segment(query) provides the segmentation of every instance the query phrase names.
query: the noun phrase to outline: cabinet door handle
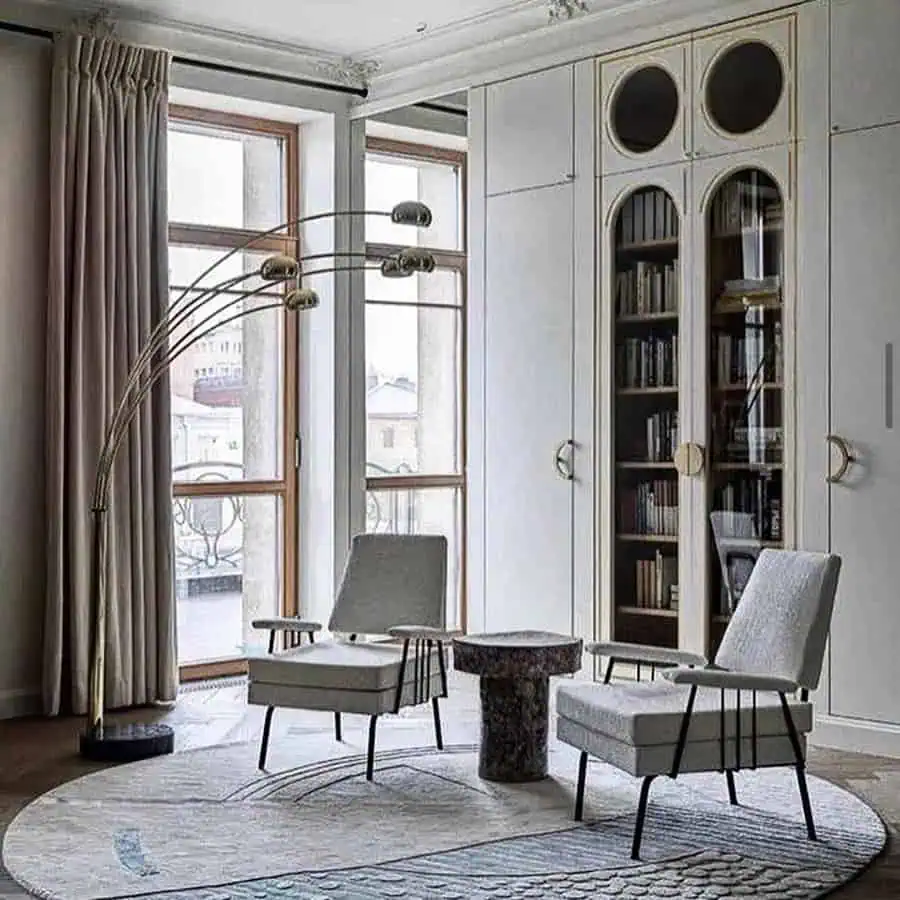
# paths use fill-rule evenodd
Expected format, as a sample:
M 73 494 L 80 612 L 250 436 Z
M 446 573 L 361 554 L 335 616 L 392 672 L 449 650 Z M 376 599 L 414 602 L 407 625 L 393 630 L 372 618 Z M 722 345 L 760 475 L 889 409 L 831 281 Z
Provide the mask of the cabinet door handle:
M 683 442 L 676 450 L 673 459 L 674 466 L 679 475 L 693 477 L 702 473 L 705 462 L 704 448 L 698 444 L 691 442 Z
M 572 456 L 572 452 L 574 449 L 574 441 L 571 439 L 566 439 L 559 444 L 556 449 L 554 455 L 554 468 L 558 476 L 564 480 L 569 481 L 574 480 L 574 470 Z M 569 450 L 569 455 L 565 452 Z
M 834 434 L 830 434 L 825 437 L 828 444 L 836 448 L 840 454 L 841 460 L 837 471 L 826 476 L 826 481 L 831 484 L 835 484 L 841 482 L 846 474 L 851 464 L 857 461 L 857 457 L 853 454 L 849 444 L 844 438 Z

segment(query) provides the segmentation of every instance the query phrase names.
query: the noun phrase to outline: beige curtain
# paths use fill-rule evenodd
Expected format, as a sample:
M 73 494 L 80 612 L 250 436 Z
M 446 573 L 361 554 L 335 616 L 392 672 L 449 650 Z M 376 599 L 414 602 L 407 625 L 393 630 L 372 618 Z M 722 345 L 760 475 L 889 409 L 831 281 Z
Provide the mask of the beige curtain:
M 168 302 L 167 214 L 166 201 L 168 54 L 159 51 L 127 46 L 109 38 L 68 33 L 55 39 L 52 81 L 50 186 L 51 204 L 47 346 L 47 467 L 48 581 L 45 616 L 43 690 L 45 713 L 87 712 L 91 631 L 89 580 L 91 536 L 90 507 L 96 463 L 106 427 L 132 361 Z M 174 700 L 177 683 L 171 506 L 170 429 L 168 383 L 163 381 L 135 420 L 116 460 L 109 507 L 108 613 L 105 704 L 108 709 Z

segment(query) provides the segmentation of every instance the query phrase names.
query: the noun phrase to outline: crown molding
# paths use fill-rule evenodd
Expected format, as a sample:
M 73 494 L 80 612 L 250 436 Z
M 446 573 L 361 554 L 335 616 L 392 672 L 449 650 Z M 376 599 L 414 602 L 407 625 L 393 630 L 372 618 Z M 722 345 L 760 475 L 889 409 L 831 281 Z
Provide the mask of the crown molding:
M 353 117 L 362 117 L 449 93 L 514 77 L 542 69 L 583 60 L 760 14 L 805 5 L 791 0 L 625 0 L 588 0 L 589 11 L 571 19 L 484 42 L 473 48 L 397 67 L 386 66 L 369 84 L 369 98 L 353 104 Z

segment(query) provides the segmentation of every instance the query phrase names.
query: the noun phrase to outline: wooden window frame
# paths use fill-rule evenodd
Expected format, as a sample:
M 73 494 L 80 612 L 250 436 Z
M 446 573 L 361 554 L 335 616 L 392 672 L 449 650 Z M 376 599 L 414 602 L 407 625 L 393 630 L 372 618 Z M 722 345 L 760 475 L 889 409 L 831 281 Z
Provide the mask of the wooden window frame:
M 283 437 L 281 478 L 198 484 L 184 481 L 173 481 L 173 498 L 206 496 L 217 497 L 273 496 L 281 500 L 282 531 L 280 615 L 295 615 L 298 611 L 299 558 L 298 549 L 299 474 L 296 463 L 296 448 L 299 412 L 298 368 L 299 336 L 297 316 L 283 314 Z M 285 221 L 296 224 L 300 206 L 299 133 L 297 125 L 248 116 L 180 105 L 170 104 L 168 110 L 170 124 L 182 122 L 209 126 L 229 131 L 276 137 L 284 142 L 284 171 Z M 169 246 L 176 244 L 226 250 L 239 247 L 259 232 L 253 230 L 169 222 Z M 234 658 L 179 665 L 181 682 L 245 673 L 248 669 L 246 659 Z M 298 258 L 300 251 L 299 227 L 292 223 L 284 232 L 258 239 L 249 250 L 284 254 Z
M 437 268 L 454 271 L 459 275 L 459 302 L 454 304 L 434 303 L 395 303 L 365 299 L 365 305 L 394 305 L 418 308 L 453 309 L 460 313 L 460 368 L 459 389 L 461 432 L 458 437 L 460 457 L 458 474 L 366 475 L 364 492 L 452 488 L 459 491 L 460 513 L 459 549 L 460 557 L 458 626 L 465 633 L 468 610 L 466 583 L 467 503 L 467 443 L 466 424 L 467 396 L 467 270 L 468 266 L 467 203 L 467 152 L 458 150 L 396 140 L 367 136 L 365 144 L 366 156 L 394 157 L 401 160 L 449 164 L 458 167 L 460 186 L 459 208 L 460 224 L 460 249 L 440 248 L 422 245 L 433 254 Z M 402 249 L 402 245 L 366 242 L 366 255 L 383 256 Z

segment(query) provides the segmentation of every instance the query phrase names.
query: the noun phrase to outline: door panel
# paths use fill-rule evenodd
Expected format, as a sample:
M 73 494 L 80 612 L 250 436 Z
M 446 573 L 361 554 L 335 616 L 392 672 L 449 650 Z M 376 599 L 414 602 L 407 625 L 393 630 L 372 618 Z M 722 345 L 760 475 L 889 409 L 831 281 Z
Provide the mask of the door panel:
M 487 199 L 485 347 L 485 488 L 486 628 L 492 630 L 530 628 L 569 632 L 572 626 L 572 482 L 563 479 L 554 466 L 555 449 L 572 435 L 573 266 L 572 251 L 573 186 L 567 184 Z
M 486 191 L 488 195 L 562 183 L 573 178 L 573 135 L 574 79 L 573 66 L 563 66 L 491 85 L 486 90 Z
M 897 652 L 897 636 L 900 631 L 900 604 L 898 600 L 897 523 L 900 512 L 900 420 L 896 406 L 896 371 L 900 362 L 900 312 L 895 283 L 896 257 L 900 241 L 900 125 L 837 136 L 832 141 L 832 183 L 831 430 L 848 441 L 860 462 L 852 465 L 844 479 L 831 487 L 831 548 L 844 558 L 831 636 L 831 713 L 837 715 L 900 724 L 900 656 Z M 832 470 L 838 469 L 839 453 L 832 453 Z

